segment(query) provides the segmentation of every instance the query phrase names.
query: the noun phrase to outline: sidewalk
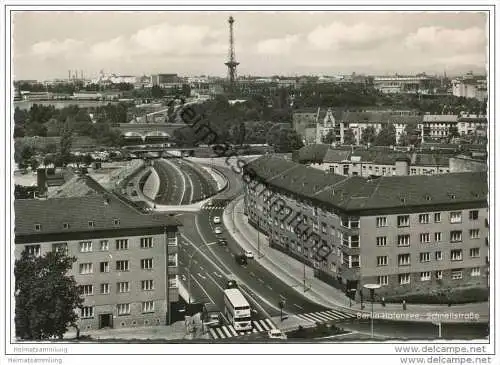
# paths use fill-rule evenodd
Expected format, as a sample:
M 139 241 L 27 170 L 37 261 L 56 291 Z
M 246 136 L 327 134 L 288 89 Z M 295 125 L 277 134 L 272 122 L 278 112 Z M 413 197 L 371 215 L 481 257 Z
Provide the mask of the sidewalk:
M 304 293 L 304 265 L 300 262 L 285 254 L 269 247 L 268 238 L 248 223 L 247 218 L 243 213 L 243 197 L 241 196 L 232 202 L 226 207 L 223 217 L 227 230 L 238 243 L 245 249 L 253 251 L 258 262 L 288 285 L 294 288 L 310 300 L 317 303 L 328 307 L 332 307 L 355 314 L 359 318 L 365 318 L 371 314 L 371 305 L 367 302 L 364 310 L 362 311 L 359 303 L 353 303 L 353 307 L 349 307 L 349 300 L 343 292 L 314 277 L 312 268 L 306 266 L 306 289 Z M 374 319 L 405 320 L 410 321 L 475 322 L 486 322 L 489 318 L 489 310 L 487 302 L 449 306 L 445 305 L 430 305 L 408 304 L 407 310 L 403 310 L 401 304 L 388 302 L 384 308 L 379 304 L 374 304 Z M 257 244 L 258 236 L 260 236 L 260 251 L 263 257 L 259 258 L 257 253 L 258 249 Z

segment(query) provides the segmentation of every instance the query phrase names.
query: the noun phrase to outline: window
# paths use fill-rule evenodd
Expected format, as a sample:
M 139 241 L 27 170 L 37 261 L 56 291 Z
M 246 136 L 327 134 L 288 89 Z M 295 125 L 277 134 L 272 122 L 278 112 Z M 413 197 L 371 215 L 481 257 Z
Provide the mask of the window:
M 140 247 L 144 249 L 145 248 L 152 248 L 153 246 L 153 237 L 144 237 L 140 239 Z
M 119 304 L 118 303 L 117 308 L 118 315 L 129 315 L 130 313 L 130 304 Z
M 149 291 L 154 290 L 154 281 L 152 280 L 142 280 L 141 283 L 141 287 L 142 291 Z
M 113 223 L 114 223 L 115 226 L 119 226 L 120 224 L 120 220 L 118 219 L 114 219 Z
M 477 210 L 472 210 L 470 211 L 469 212 L 469 220 L 478 220 L 479 216 L 479 211 Z
M 422 224 L 428 224 L 429 222 L 429 214 L 419 214 L 419 223 Z
M 128 239 L 117 239 L 116 242 L 116 250 L 128 250 Z
M 459 280 L 463 278 L 463 273 L 461 269 L 453 269 L 451 275 L 452 280 Z
M 117 285 L 117 292 L 121 293 L 125 293 L 130 292 L 130 287 L 129 282 L 118 282 Z
M 462 240 L 462 231 L 451 231 L 450 234 L 450 242 L 461 242 Z
M 349 266 L 350 268 L 355 267 L 359 267 L 359 255 L 350 255 L 349 258 Z
M 442 278 L 442 272 L 441 270 L 437 270 L 435 273 L 435 276 L 437 280 L 441 280 Z
M 100 272 L 103 273 L 108 273 L 110 271 L 109 266 L 109 262 L 100 262 Z
M 479 267 L 475 267 L 471 269 L 471 276 L 474 277 L 480 276 L 480 269 Z
M 398 246 L 409 246 L 410 244 L 410 235 L 398 235 Z
M 116 261 L 116 270 L 119 271 L 129 271 L 129 261 L 127 260 L 118 260 L 120 261 Z
M 91 263 L 83 263 L 79 265 L 79 273 L 82 274 L 89 274 L 93 273 L 93 264 Z
M 472 229 L 470 230 L 469 231 L 470 239 L 479 239 L 480 237 L 480 233 L 479 229 Z
M 100 243 L 100 251 L 109 251 L 109 244 L 107 240 L 101 240 Z
M 88 221 L 88 227 L 95 227 L 95 221 Z
M 420 236 L 420 242 L 423 243 L 429 243 L 430 241 L 430 234 L 428 233 L 421 233 Z
M 94 308 L 92 307 L 82 307 L 81 309 L 81 313 L 80 317 L 83 318 L 93 318 L 94 316 Z
M 177 288 L 178 286 L 177 279 L 177 275 L 170 275 L 168 276 L 169 288 Z
M 462 214 L 459 210 L 458 212 L 450 212 L 450 223 L 461 223 L 462 219 Z
M 377 266 L 387 266 L 388 261 L 388 257 L 386 256 L 377 256 Z
M 376 220 L 376 227 L 386 227 L 387 225 L 387 217 L 377 217 Z
M 109 283 L 103 283 L 101 284 L 100 285 L 100 294 L 109 294 L 110 292 L 110 287 Z
M 35 224 L 35 230 L 37 231 L 41 231 L 42 226 L 40 225 L 42 224 Z
M 56 243 L 52 245 L 52 248 L 53 252 L 58 252 L 67 253 L 68 249 L 67 243 Z
M 63 229 L 69 229 L 70 228 L 70 224 L 68 223 L 63 223 Z
M 89 295 L 93 295 L 93 285 L 80 285 L 79 287 L 79 291 L 80 295 L 89 296 Z
M 387 286 L 388 284 L 388 276 L 386 275 L 382 275 L 384 276 L 378 276 L 377 281 L 378 284 L 382 286 Z
M 462 250 L 460 249 L 454 249 L 456 250 L 451 250 L 451 256 L 450 254 L 451 261 L 459 261 L 463 259 L 462 254 Z
M 420 262 L 429 262 L 430 260 L 430 253 L 428 252 L 422 252 L 424 253 L 420 253 Z
M 440 232 L 435 232 L 434 237 L 435 242 L 441 242 L 442 238 L 442 233 Z
M 153 267 L 153 259 L 151 258 L 147 258 L 149 259 L 141 259 L 141 269 L 146 270 L 151 270 Z M 170 263 L 170 254 L 169 256 L 169 265 Z
M 442 255 L 442 251 L 436 251 L 435 254 L 435 259 L 439 261 L 443 259 Z
M 177 266 L 177 254 L 169 254 L 168 257 L 168 265 L 169 267 L 173 267 Z
M 142 302 L 142 311 L 143 313 L 147 313 L 154 312 L 154 301 L 145 301 L 147 302 Z
M 381 237 L 376 237 L 376 245 L 379 246 L 386 246 L 387 242 L 386 236 L 379 236 Z
M 397 221 L 398 227 L 407 227 L 411 224 L 410 223 L 409 215 L 402 215 L 404 216 L 399 216 L 397 217 Z
M 90 241 L 82 241 L 84 242 L 80 242 L 80 252 L 92 252 L 92 242 Z
M 441 222 L 441 213 L 434 213 L 434 222 L 437 223 Z
M 480 248 L 478 247 L 476 248 L 471 248 L 470 251 L 470 257 L 473 258 L 479 258 L 480 256 Z
M 421 272 L 420 275 L 420 280 L 423 281 L 427 281 L 431 280 L 431 272 L 429 271 L 427 272 Z
M 410 265 L 410 254 L 401 254 L 399 255 L 398 256 L 398 265 L 401 266 L 405 266 Z
M 408 273 L 404 273 L 406 274 L 399 274 L 398 276 L 399 280 L 399 284 L 402 285 L 409 284 L 410 282 L 410 274 Z
M 26 247 L 25 245 L 25 250 L 28 254 L 32 256 L 37 257 L 41 256 L 41 246 L 39 245 L 27 245 Z

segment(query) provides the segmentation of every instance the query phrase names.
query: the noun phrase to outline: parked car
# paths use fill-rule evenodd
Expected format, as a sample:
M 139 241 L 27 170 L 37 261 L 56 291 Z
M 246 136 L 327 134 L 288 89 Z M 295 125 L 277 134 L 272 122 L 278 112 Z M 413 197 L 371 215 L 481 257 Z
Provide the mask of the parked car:
M 270 339 L 286 340 L 287 338 L 287 337 L 284 333 L 277 329 L 273 329 L 268 332 L 268 335 Z
M 254 256 L 253 252 L 246 250 L 245 250 L 243 254 L 244 254 L 245 257 L 249 259 L 253 259 L 254 257 Z
M 219 239 L 218 238 L 217 244 L 221 246 L 227 246 L 227 244 L 228 244 L 226 239 L 221 239 L 223 238 Z
M 220 224 L 221 222 L 221 218 L 219 216 L 215 216 L 213 219 L 213 222 L 216 224 Z
M 236 262 L 241 265 L 246 265 L 248 263 L 247 258 L 244 254 L 240 254 L 235 256 Z
M 218 227 L 215 227 L 214 232 L 217 234 L 221 234 L 222 232 L 222 228 L 220 226 L 216 226 Z

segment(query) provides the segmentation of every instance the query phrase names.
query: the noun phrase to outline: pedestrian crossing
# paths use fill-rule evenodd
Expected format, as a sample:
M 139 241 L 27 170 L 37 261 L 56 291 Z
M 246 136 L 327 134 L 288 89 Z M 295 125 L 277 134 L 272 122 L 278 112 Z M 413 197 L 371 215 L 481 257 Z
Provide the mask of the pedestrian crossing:
M 326 311 L 309 313 L 297 314 L 296 317 L 311 322 L 317 323 L 321 323 L 333 321 L 338 321 L 356 318 L 354 314 L 347 313 L 336 310 L 330 310 Z
M 200 209 L 205 210 L 220 210 L 225 208 L 223 206 L 217 207 L 219 206 L 204 206 Z
M 233 325 L 226 325 L 218 327 L 209 328 L 209 333 L 213 339 L 222 339 L 236 337 L 241 336 L 247 334 L 261 332 L 265 331 L 269 331 L 273 329 L 277 329 L 273 322 L 267 318 L 262 320 L 252 321 L 253 326 L 252 330 L 240 332 L 238 332 L 234 329 Z

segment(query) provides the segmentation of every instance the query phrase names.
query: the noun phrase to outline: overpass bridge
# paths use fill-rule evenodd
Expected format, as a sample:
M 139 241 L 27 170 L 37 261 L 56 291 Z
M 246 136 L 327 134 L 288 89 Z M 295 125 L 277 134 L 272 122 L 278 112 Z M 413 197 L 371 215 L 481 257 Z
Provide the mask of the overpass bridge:
M 174 132 L 175 130 L 188 126 L 184 123 L 120 123 L 118 128 L 125 140 L 131 140 L 135 141 L 139 140 L 144 142 L 148 140 L 151 141 L 165 141 L 173 138 Z

